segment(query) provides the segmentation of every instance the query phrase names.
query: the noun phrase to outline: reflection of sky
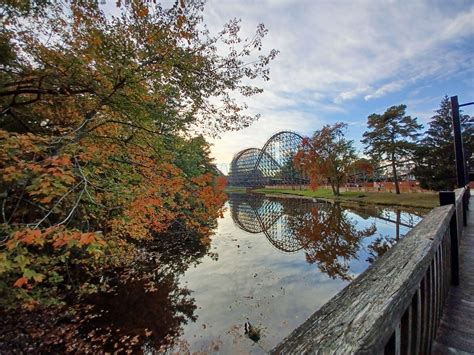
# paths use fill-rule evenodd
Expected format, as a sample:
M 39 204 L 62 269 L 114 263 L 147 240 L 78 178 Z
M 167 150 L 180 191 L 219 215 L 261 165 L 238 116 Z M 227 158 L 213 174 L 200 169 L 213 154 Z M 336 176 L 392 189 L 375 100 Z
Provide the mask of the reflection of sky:
M 396 227 L 395 223 L 380 219 L 375 217 L 370 217 L 368 220 L 363 218 L 354 213 L 347 212 L 348 216 L 355 222 L 358 230 L 365 228 L 373 224 L 376 226 L 376 232 L 373 236 L 362 239 L 357 259 L 352 259 L 349 265 L 350 265 L 351 275 L 356 276 L 363 272 L 369 265 L 367 259 L 369 256 L 368 247 L 377 237 L 386 236 L 395 238 L 396 232 Z M 384 212 L 384 217 L 396 222 L 396 213 L 392 211 Z M 411 228 L 400 226 L 399 229 L 400 233 L 400 237 L 406 234 Z M 402 224 L 407 213 L 402 212 L 400 218 Z M 412 215 L 415 222 L 415 225 L 422 219 Z
M 196 311 L 197 321 L 184 326 L 184 333 L 181 339 L 187 342 L 191 351 L 199 351 L 214 352 L 218 350 L 224 353 L 262 353 L 268 351 L 345 286 L 348 282 L 337 279 L 333 280 L 319 270 L 317 265 L 306 263 L 304 250 L 293 253 L 282 253 L 271 245 L 263 233 L 255 234 L 248 233 L 238 228 L 232 221 L 230 209 L 228 209 L 220 221 L 212 243 L 212 251 L 218 253 L 219 257 L 217 261 L 206 256 L 200 264 L 189 269 L 181 279 L 181 283 L 190 289 L 198 307 Z M 368 227 L 375 223 L 377 230 L 375 236 L 366 238 L 362 241 L 358 259 L 351 260 L 349 264 L 352 275 L 358 275 L 367 268 L 367 246 L 379 235 L 395 236 L 395 224 L 373 218 L 365 219 L 354 213 L 346 211 L 358 230 Z M 254 326 L 262 327 L 262 337 L 257 345 L 244 336 L 244 324 L 247 320 Z M 400 227 L 400 233 L 405 234 L 409 228 Z

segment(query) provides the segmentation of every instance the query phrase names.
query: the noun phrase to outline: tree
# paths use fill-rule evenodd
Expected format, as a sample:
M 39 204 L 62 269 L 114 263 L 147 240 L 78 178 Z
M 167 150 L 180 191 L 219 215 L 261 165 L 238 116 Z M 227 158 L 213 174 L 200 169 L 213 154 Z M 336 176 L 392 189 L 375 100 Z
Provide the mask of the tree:
M 97 1 L 76 1 L 32 0 L 29 7 L 10 1 L 3 13 L 0 46 L 9 48 L 9 54 L 0 58 L 0 217 L 3 222 L 0 226 L 0 293 L 9 293 L 0 302 L 11 303 L 18 299 L 34 304 L 62 300 L 67 289 L 80 295 L 87 280 L 115 266 L 132 262 L 140 243 L 178 228 L 191 230 L 205 237 L 222 211 L 224 196 L 221 183 L 216 183 L 207 144 L 202 137 L 189 138 L 192 132 L 214 134 L 247 126 L 256 118 L 245 113 L 245 104 L 238 104 L 232 97 L 233 91 L 247 97 L 262 91 L 250 84 L 252 79 L 268 80 L 268 64 L 276 56 L 276 51 L 257 56 L 267 29 L 259 24 L 254 37 L 248 40 L 241 38 L 239 21 L 233 19 L 213 37 L 202 22 L 202 1 L 177 1 L 170 9 L 146 0 L 118 2 L 117 16 L 106 16 Z
M 453 190 L 456 186 L 456 178 L 455 157 L 450 100 L 447 95 L 441 101 L 440 106 L 435 115 L 431 117 L 429 127 L 416 152 L 415 157 L 415 165 L 414 173 L 422 188 L 434 190 Z M 474 151 L 474 129 L 465 122 L 469 119 L 469 115 L 461 115 L 461 123 L 463 134 L 463 140 L 466 157 Z
M 365 158 L 359 158 L 353 163 L 352 167 L 352 171 L 351 175 L 353 176 L 355 180 L 359 180 L 360 179 L 364 181 L 366 183 L 370 175 L 373 175 L 374 169 L 374 163 L 369 160 Z
M 417 123 L 417 118 L 413 118 L 405 115 L 406 106 L 402 105 L 389 107 L 382 116 L 374 113 L 368 117 L 368 126 L 369 130 L 364 133 L 362 143 L 366 145 L 365 152 L 370 155 L 376 160 L 382 158 L 389 161 L 392 166 L 393 177 L 397 194 L 400 194 L 399 182 L 397 172 L 396 163 L 401 159 L 410 159 L 416 148 L 416 141 L 419 136 L 418 132 L 423 126 Z
M 312 138 L 303 140 L 303 148 L 295 156 L 294 163 L 296 168 L 302 169 L 309 178 L 312 187 L 314 190 L 320 181 L 329 183 L 335 196 L 340 196 L 340 187 L 344 182 L 351 170 L 353 164 L 356 159 L 355 150 L 353 146 L 353 141 L 344 138 L 344 131 L 348 126 L 343 123 L 337 123 L 331 126 L 329 125 L 324 126 L 321 130 L 315 131 Z

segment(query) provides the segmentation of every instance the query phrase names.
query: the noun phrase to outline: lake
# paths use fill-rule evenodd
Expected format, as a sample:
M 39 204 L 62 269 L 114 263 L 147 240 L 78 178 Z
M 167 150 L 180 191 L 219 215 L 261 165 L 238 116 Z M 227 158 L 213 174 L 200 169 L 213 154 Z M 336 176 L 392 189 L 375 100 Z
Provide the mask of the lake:
M 132 341 L 132 350 L 190 353 L 198 352 L 213 353 L 266 353 L 362 272 L 377 258 L 420 221 L 426 211 L 362 206 L 356 204 L 344 205 L 300 198 L 274 198 L 250 194 L 230 194 L 223 218 L 219 219 L 211 240 L 203 243 L 190 236 L 168 239 L 156 246 L 149 263 L 153 268 L 141 270 L 143 274 L 148 273 L 155 281 L 152 285 L 138 276 L 132 276 L 115 288 L 113 293 L 99 294 L 91 298 L 92 310 L 83 329 L 85 335 L 109 350 L 120 348 L 120 343 Z

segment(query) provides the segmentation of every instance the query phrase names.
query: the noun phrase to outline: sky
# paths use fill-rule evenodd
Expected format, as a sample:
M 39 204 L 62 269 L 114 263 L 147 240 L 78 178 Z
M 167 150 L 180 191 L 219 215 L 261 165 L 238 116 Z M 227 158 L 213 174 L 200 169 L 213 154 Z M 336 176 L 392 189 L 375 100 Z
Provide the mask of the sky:
M 219 139 L 209 139 L 213 145 L 211 152 L 217 166 L 226 174 L 234 153 L 249 147 L 261 147 L 273 133 L 282 130 L 291 130 L 308 136 L 325 125 L 341 121 L 348 124 L 347 137 L 353 140 L 359 152 L 364 152 L 360 140 L 366 128 L 367 116 L 373 113 L 382 113 L 391 105 L 407 104 L 407 113 L 426 126 L 444 95 L 458 95 L 460 103 L 474 101 L 474 1 L 439 1 L 417 0 L 408 1 L 290 0 L 207 0 L 204 12 L 204 21 L 212 32 L 216 34 L 229 19 L 241 18 L 242 35 L 250 37 L 259 23 L 264 23 L 269 31 L 263 42 L 263 53 L 275 48 L 281 52 L 270 65 L 270 81 L 257 83 L 264 89 L 263 93 L 246 99 L 249 114 L 260 114 L 261 118 L 249 127 L 236 132 L 222 133 Z M 465 113 L 474 116 L 474 106 L 466 107 Z

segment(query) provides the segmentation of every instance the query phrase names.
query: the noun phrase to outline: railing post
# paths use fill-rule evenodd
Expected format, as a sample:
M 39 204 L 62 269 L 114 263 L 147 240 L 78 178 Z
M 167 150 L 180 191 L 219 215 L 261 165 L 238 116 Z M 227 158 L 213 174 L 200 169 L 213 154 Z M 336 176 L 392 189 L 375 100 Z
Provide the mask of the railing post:
M 457 218 L 457 213 L 455 197 L 455 192 L 451 191 L 440 191 L 439 196 L 440 204 L 441 206 L 453 204 L 455 206 L 453 215 L 450 221 L 450 226 L 451 252 L 451 275 L 452 285 L 459 286 L 459 243 L 458 239 Z

